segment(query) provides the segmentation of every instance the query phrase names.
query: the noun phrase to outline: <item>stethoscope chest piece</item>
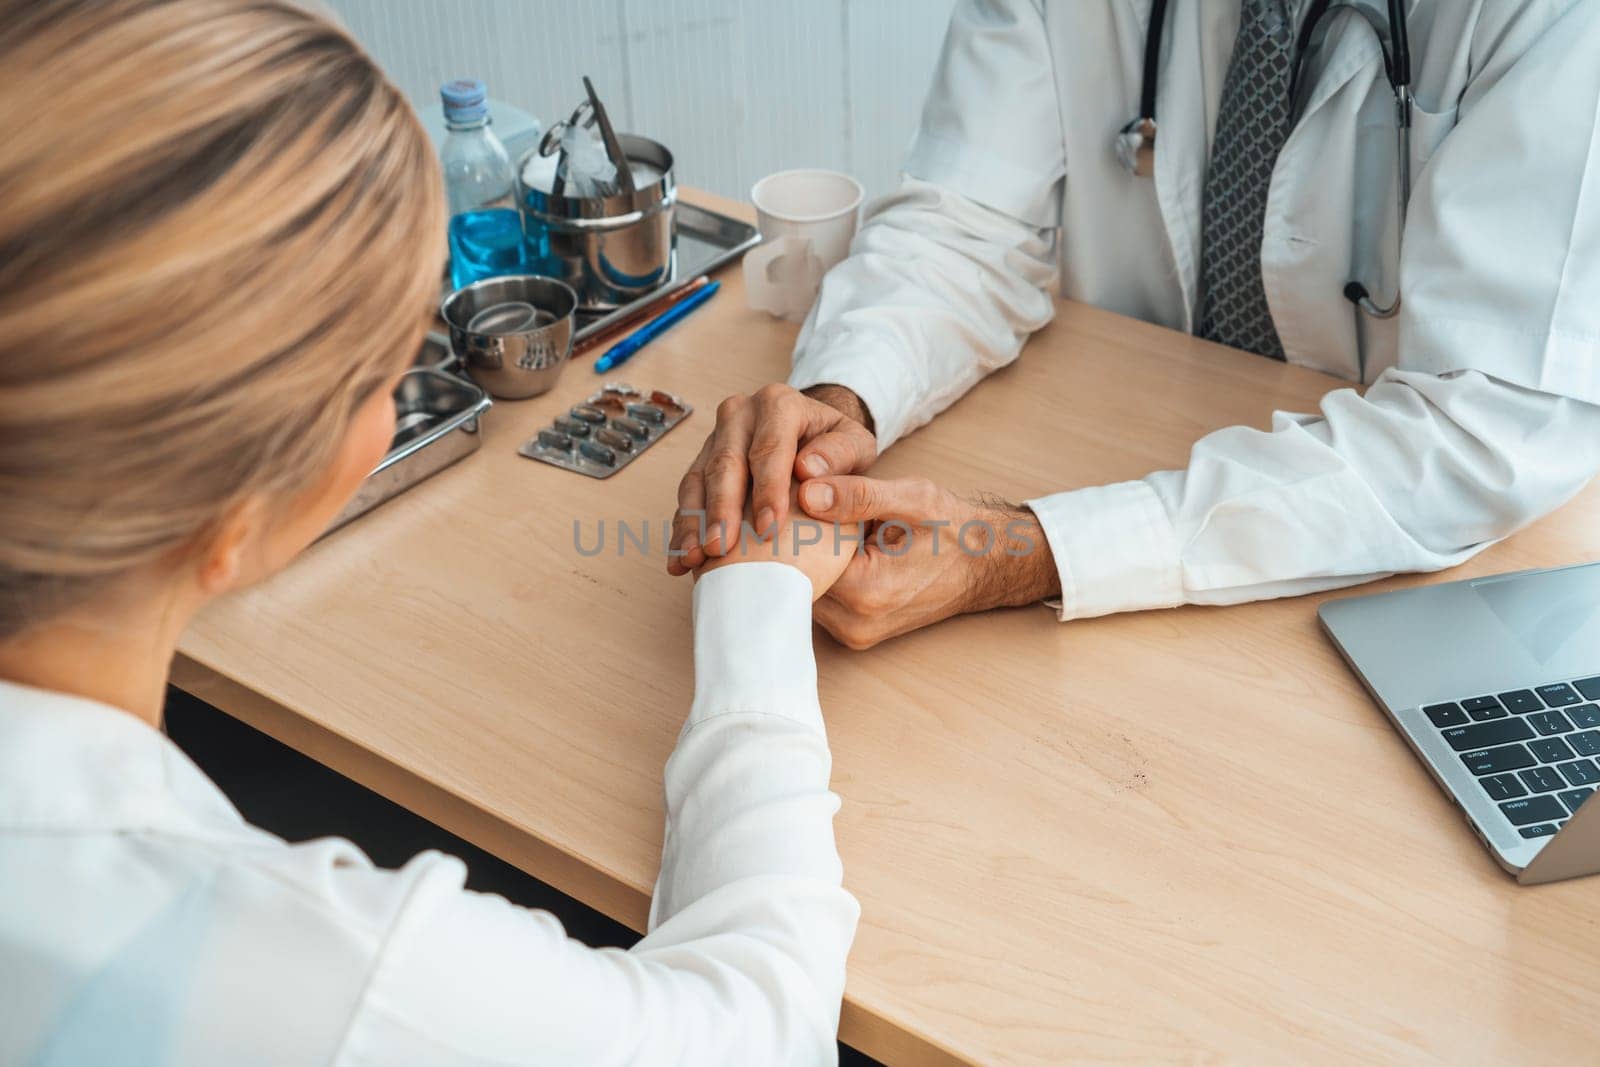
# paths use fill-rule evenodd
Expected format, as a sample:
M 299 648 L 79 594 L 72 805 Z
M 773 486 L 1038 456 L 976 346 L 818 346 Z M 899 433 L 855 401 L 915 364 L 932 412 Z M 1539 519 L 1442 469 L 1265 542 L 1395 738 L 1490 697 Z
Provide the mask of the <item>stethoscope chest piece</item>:
M 1154 174 L 1154 150 L 1157 126 L 1153 118 L 1144 117 L 1135 119 L 1122 128 L 1116 139 L 1116 153 L 1123 166 L 1135 176 L 1150 177 Z

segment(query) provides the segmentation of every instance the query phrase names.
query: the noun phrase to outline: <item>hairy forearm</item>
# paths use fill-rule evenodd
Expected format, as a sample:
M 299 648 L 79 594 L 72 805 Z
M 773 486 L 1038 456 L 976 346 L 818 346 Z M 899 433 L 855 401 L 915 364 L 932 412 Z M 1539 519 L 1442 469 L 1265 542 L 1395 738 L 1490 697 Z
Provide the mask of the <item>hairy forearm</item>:
M 995 545 L 973 569 L 970 610 L 1030 605 L 1061 593 L 1060 577 L 1048 542 L 1038 519 L 1029 508 L 997 502 L 990 505 L 994 518 L 990 521 L 995 534 Z

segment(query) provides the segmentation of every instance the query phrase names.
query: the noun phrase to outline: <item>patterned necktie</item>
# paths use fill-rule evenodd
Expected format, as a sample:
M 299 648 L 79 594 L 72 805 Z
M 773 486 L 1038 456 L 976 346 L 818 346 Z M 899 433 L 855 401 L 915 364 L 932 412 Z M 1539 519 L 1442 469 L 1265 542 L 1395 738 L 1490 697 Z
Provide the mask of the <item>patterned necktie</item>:
M 1290 84 L 1293 70 L 1294 30 L 1286 0 L 1243 0 L 1240 27 L 1226 74 L 1203 196 L 1201 275 L 1203 299 L 1199 336 L 1280 360 L 1285 356 L 1266 301 L 1261 272 L 1264 218 L 1273 167 L 1291 129 Z

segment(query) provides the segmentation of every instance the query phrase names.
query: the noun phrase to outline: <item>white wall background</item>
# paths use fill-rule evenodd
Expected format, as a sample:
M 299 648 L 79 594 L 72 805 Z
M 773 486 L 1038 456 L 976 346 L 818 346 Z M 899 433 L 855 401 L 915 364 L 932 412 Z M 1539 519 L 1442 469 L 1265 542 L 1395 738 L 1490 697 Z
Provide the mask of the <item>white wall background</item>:
M 743 200 L 755 179 L 777 170 L 805 165 L 840 169 L 858 177 L 873 197 L 893 188 L 931 76 L 953 0 L 326 0 L 418 105 L 436 109 L 438 84 L 452 77 L 481 76 L 492 96 L 534 113 L 545 126 L 568 113 L 582 96 L 581 75 L 590 75 L 620 130 L 653 137 L 674 150 L 679 181 Z

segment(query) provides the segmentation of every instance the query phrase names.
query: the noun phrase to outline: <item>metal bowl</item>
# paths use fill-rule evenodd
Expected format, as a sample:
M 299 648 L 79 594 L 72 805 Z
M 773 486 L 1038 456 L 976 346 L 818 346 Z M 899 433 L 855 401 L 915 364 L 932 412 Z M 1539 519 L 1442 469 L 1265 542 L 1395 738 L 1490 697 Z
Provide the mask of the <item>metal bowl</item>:
M 496 398 L 519 399 L 540 395 L 554 386 L 570 354 L 578 299 L 573 289 L 557 279 L 531 275 L 511 275 L 482 280 L 451 293 L 442 304 L 441 313 L 449 329 L 451 349 L 461 361 L 470 377 Z

